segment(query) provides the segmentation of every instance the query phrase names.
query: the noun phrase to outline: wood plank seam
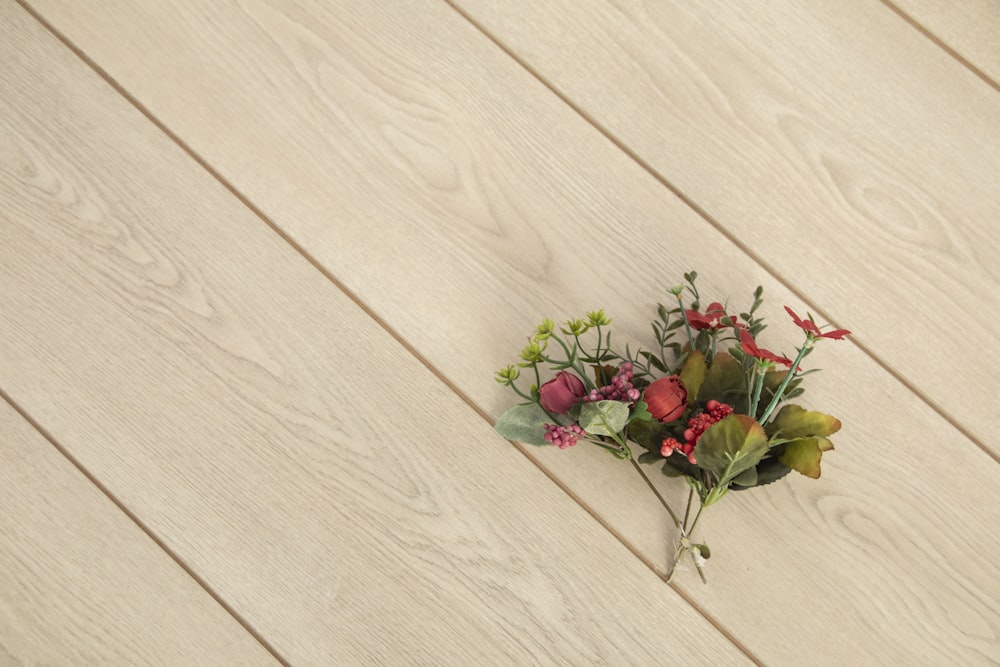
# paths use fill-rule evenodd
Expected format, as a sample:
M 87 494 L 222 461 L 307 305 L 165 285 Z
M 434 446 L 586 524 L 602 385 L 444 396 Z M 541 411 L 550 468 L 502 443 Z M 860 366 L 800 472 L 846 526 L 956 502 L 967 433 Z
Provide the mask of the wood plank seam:
M 570 108 L 645 171 L 768 273 L 776 281 L 809 306 L 810 310 L 832 325 L 841 326 L 827 312 L 793 284 L 788 281 L 768 262 L 754 252 L 707 211 L 591 115 L 571 99 L 557 86 L 524 60 L 473 17 L 451 0 L 442 0 Z M 856 335 L 847 339 L 886 372 L 914 394 L 932 410 L 993 460 L 1000 465 L 1000 454 L 993 451 L 977 436 L 954 418 L 940 405 L 876 354 L 871 348 L 859 340 Z M 990 80 L 985 81 L 996 87 Z
M 56 440 L 52 434 L 16 402 L 4 389 L 0 386 L 0 400 L 4 401 L 33 428 L 94 486 L 105 497 L 148 537 L 158 547 L 189 576 L 280 664 L 289 667 L 290 663 L 282 656 L 270 642 L 256 631 L 243 616 L 232 607 L 201 577 L 181 558 L 171 549 L 137 516 L 126 506 L 102 483 L 65 448 Z
M 105 70 L 39 14 L 24 0 L 16 0 L 18 4 L 157 128 L 162 132 L 213 178 L 229 191 L 233 196 L 345 295 L 479 416 L 493 427 L 495 420 L 445 376 L 425 357 L 268 216 L 123 87 Z M 752 650 L 711 614 L 675 583 L 668 584 L 655 565 L 583 500 L 536 459 L 523 444 L 510 441 L 516 449 L 652 572 L 674 591 L 698 614 L 717 630 L 754 664 L 761 666 L 765 664 Z M 96 486 L 145 533 L 196 581 L 284 666 L 290 664 L 237 612 L 230 606 L 199 576 L 192 570 L 63 447 L 55 439 L 52 435 L 0 388 L 0 395 Z M 652 493 L 659 495 L 644 473 L 636 466 Z
M 880 0 L 883 4 L 935 45 L 961 64 L 990 87 L 1000 94 L 1000 84 L 966 58 L 957 52 L 941 39 L 890 0 Z

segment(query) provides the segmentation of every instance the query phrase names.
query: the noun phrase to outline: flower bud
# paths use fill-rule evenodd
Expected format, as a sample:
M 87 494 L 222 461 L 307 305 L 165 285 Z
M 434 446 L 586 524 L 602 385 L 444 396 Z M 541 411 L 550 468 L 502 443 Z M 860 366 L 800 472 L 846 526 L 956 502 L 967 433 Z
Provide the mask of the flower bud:
M 574 375 L 565 371 L 557 373 L 556 377 L 542 385 L 539 390 L 539 400 L 542 408 L 553 414 L 566 414 L 587 393 L 582 381 Z
M 681 417 L 687 406 L 687 390 L 676 375 L 658 379 L 645 388 L 643 399 L 647 404 L 647 409 L 654 418 L 661 422 L 671 422 Z

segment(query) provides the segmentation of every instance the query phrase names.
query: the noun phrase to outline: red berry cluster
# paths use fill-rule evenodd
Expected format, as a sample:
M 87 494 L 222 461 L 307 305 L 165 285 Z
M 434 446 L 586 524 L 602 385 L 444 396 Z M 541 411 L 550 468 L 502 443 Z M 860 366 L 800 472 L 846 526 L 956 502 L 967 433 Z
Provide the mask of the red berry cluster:
M 732 406 L 715 400 L 711 400 L 706 403 L 705 410 L 689 420 L 688 427 L 683 434 L 685 441 L 683 444 L 673 437 L 664 439 L 661 448 L 661 456 L 668 457 L 676 451 L 682 452 L 693 466 L 697 464 L 693 451 L 699 439 L 708 428 L 728 415 L 732 414 L 734 410 Z

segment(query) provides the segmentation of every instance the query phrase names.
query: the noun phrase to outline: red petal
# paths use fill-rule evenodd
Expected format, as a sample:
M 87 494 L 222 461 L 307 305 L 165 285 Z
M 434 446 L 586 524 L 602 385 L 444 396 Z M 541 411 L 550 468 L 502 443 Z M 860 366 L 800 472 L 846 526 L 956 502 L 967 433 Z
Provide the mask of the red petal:
M 833 339 L 837 340 L 841 340 L 847 335 L 851 334 L 851 331 L 843 329 L 836 330 L 821 334 L 821 337 Z

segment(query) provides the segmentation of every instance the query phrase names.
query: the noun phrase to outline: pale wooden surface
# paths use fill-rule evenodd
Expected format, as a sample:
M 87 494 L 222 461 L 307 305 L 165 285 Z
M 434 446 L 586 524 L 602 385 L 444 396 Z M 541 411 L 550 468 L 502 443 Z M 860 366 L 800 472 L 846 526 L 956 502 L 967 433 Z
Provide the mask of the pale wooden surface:
M 3 216 L 0 226 L 1 308 L 18 316 L 1 322 L 4 383 L 21 404 L 288 661 L 295 664 L 651 664 L 655 662 L 750 664 L 737 648 L 518 452 L 332 284 L 22 11 L 7 5 L 3 13 L 5 82 L 20 93 L 17 104 L 3 106 Z M 631 633 L 639 619 L 673 619 L 692 639 L 680 644 L 667 632 L 637 643 Z
M 1000 94 L 879 2 L 856 0 L 829 3 L 800 0 L 689 3 L 592 0 L 515 1 L 457 0 L 458 4 L 569 99 L 683 193 L 786 283 L 807 297 L 813 308 L 856 332 L 856 339 L 997 455 L 1000 411 L 981 409 L 983 388 L 997 388 L 1000 375 L 1000 337 L 988 321 L 972 314 L 1000 311 L 1000 236 L 997 232 L 1000 215 Z M 960 340 L 977 354 L 948 354 Z
M 644 341 L 653 305 L 684 269 L 699 268 L 706 293 L 742 300 L 758 281 L 768 289 L 769 341 L 786 350 L 798 343 L 779 306 L 803 303 L 457 14 L 441 3 L 144 3 L 140 6 L 39 1 L 40 13 L 379 318 L 371 321 L 282 240 L 130 113 L 61 56 L 57 89 L 98 109 L 59 126 L 59 137 L 86 135 L 50 184 L 100 173 L 97 199 L 117 204 L 69 207 L 106 230 L 97 235 L 29 234 L 23 222 L 5 243 L 30 290 L 13 301 L 19 320 L 6 323 L 4 382 L 137 510 L 292 662 L 401 656 L 388 645 L 439 651 L 436 657 L 492 661 L 555 655 L 578 662 L 650 662 L 654 652 L 682 649 L 659 634 L 662 617 L 682 631 L 695 663 L 738 660 L 735 648 L 692 612 L 702 611 L 765 664 L 938 664 L 1000 661 L 998 536 L 983 528 L 999 521 L 997 464 L 878 365 L 895 354 L 878 319 L 856 323 L 875 298 L 845 310 L 840 322 L 867 336 L 873 359 L 850 343 L 824 345 L 805 403 L 840 415 L 846 423 L 820 483 L 798 479 L 729 500 L 706 517 L 705 533 L 715 551 L 707 588 L 688 571 L 678 585 L 696 606 L 688 607 L 638 563 L 663 570 L 671 537 L 663 514 L 635 472 L 593 451 L 532 450 L 530 454 L 606 524 L 610 533 L 578 511 L 452 394 L 457 390 L 482 414 L 495 415 L 512 402 L 490 379 L 541 316 L 566 317 L 602 305 L 612 313 L 621 340 Z M 324 598 L 324 585 L 342 602 L 387 614 L 395 645 L 374 632 L 341 646 L 326 623 L 361 622 Z M 803 296 L 827 309 L 863 262 L 851 253 L 823 287 L 805 286 Z M 593 618 L 596 610 L 636 621 L 640 641 L 626 649 Z M 730 131 L 725 114 L 704 115 L 676 141 L 696 152 L 708 133 Z M 508 591 L 487 626 L 474 592 L 483 585 Z M 686 196 L 742 191 L 706 171 Z M 447 639 L 458 618 L 470 614 L 481 621 L 462 647 Z M 380 558 L 381 579 L 346 558 L 352 548 Z M 378 327 L 386 326 L 452 386 L 446 388 Z M 497 646 L 510 628 L 530 633 L 532 645 Z M 49 280 L 48 253 L 73 260 Z M 344 335 L 362 336 L 371 348 L 345 352 Z M 919 310 L 924 296 L 913 286 L 900 302 Z M 58 317 L 80 323 L 71 338 L 59 335 Z M 426 586 L 445 599 L 430 607 L 416 593 Z M 394 381 L 382 393 L 364 387 L 388 373 Z M 102 289 L 73 292 L 75 275 Z M 602 19 L 580 34 L 601 34 L 613 23 Z M 805 174 L 800 180 L 819 192 L 826 182 Z M 572 20 L 550 35 L 573 38 Z M 576 563 L 568 572 L 551 567 L 551 559 Z M 788 89 L 789 105 L 810 91 Z M 886 35 L 899 37 L 899 24 L 885 22 Z M 635 553 L 613 548 L 615 534 Z M 51 102 L 33 116 L 55 115 Z M 22 214 L 30 221 L 52 205 Z
M 278 663 L 223 608 L 5 401 L 0 400 L 0 555 L 0 665 L 215 664 L 269 665 Z
M 950 0 L 894 0 L 894 5 L 977 69 L 996 87 L 1000 83 L 1000 3 L 996 0 L 964 0 L 957 2 Z

